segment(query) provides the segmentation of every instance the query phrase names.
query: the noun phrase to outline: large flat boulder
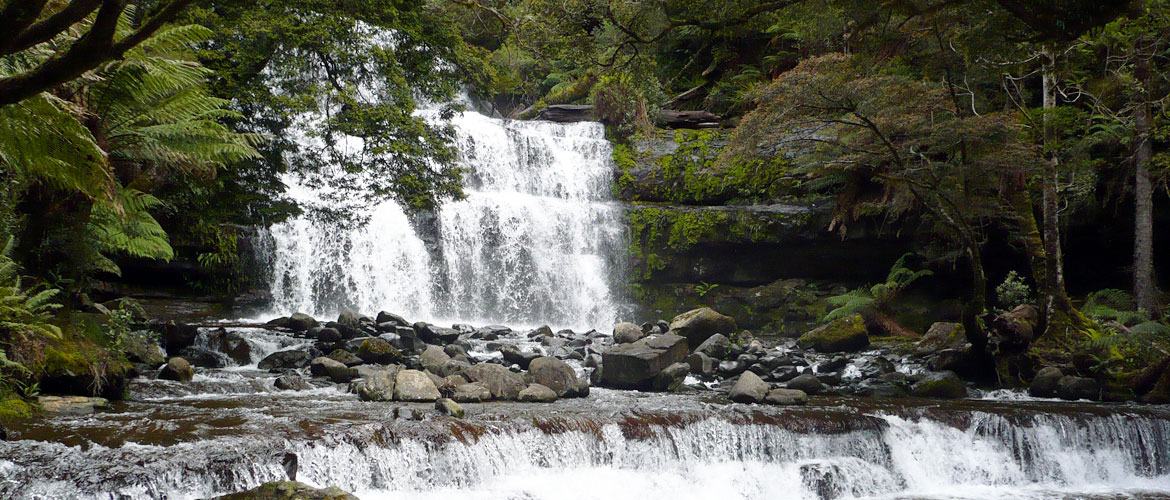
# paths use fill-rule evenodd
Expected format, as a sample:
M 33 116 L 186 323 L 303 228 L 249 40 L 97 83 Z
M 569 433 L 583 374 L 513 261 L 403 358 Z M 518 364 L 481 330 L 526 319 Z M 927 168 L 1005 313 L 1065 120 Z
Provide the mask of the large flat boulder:
M 600 383 L 614 388 L 652 390 L 654 378 L 670 365 L 684 361 L 689 352 L 686 338 L 678 335 L 667 334 L 644 338 L 632 343 L 616 345 L 606 350 L 603 354 Z
M 737 331 L 737 326 L 735 320 L 710 308 L 705 307 L 686 312 L 677 316 L 671 321 L 669 333 L 685 337 L 691 350 L 696 348 L 710 337 L 716 334 L 723 334 L 729 337 Z
M 863 317 L 859 314 L 854 314 L 834 321 L 804 334 L 797 341 L 797 345 L 803 349 L 811 349 L 824 353 L 849 352 L 859 351 L 869 346 L 870 342 Z

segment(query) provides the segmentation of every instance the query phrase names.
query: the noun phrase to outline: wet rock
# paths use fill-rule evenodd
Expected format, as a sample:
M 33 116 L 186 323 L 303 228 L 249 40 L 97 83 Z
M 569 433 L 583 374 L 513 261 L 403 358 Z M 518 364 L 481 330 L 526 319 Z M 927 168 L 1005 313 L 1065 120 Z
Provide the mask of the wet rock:
M 337 328 L 344 338 L 354 338 L 363 335 L 363 326 L 360 314 L 355 311 L 347 310 L 340 313 L 336 322 Z
M 720 334 L 716 334 L 709 337 L 693 350 L 695 352 L 705 354 L 714 359 L 724 359 L 728 357 L 731 343 L 727 336 Z
M 813 349 L 821 353 L 853 352 L 862 350 L 870 344 L 864 320 L 860 314 L 856 314 L 832 321 L 828 324 L 808 332 L 800 337 L 797 341 L 797 345 L 803 349 Z
M 222 353 L 205 348 L 196 346 L 190 346 L 182 349 L 179 353 L 179 356 L 186 360 L 191 364 L 203 368 L 223 368 L 228 366 L 232 360 Z
M 700 352 L 696 352 L 687 357 L 686 362 L 691 369 L 691 372 L 700 375 L 707 377 L 714 375 L 716 367 L 716 362 L 711 357 L 704 353 Z
M 804 391 L 793 389 L 773 389 L 766 394 L 765 403 L 776 405 L 805 405 L 808 401 L 808 396 Z
M 121 348 L 126 355 L 128 360 L 135 363 L 140 363 L 154 369 L 166 362 L 166 353 L 159 344 L 143 335 L 133 335 L 128 338 Z
M 394 400 L 396 382 L 399 369 L 397 366 L 386 369 L 378 370 L 363 374 L 362 380 L 357 383 L 355 388 L 359 398 L 364 401 L 376 401 L 381 402 Z
M 666 367 L 683 361 L 689 352 L 686 338 L 671 334 L 644 338 L 632 343 L 612 346 L 604 352 L 600 379 L 603 385 L 608 385 L 616 388 L 635 389 L 652 389 L 653 378 Z
M 1068 400 L 1100 400 L 1100 388 L 1098 382 L 1092 379 L 1067 375 L 1059 379 L 1058 384 L 1059 388 L 1058 395 L 1061 399 Z
M 949 349 L 965 349 L 970 346 L 963 325 L 957 323 L 937 322 L 932 324 L 916 347 L 915 352 L 919 354 L 930 354 Z
M 406 319 L 399 315 L 381 310 L 376 316 L 375 321 L 379 326 L 383 324 L 389 323 L 396 327 L 406 327 L 412 325 Z
M 461 333 L 457 330 L 421 322 L 417 322 L 413 326 L 420 339 L 427 344 L 444 345 L 456 341 Z
M 672 364 L 663 370 L 656 375 L 653 381 L 653 387 L 654 391 L 671 392 L 677 391 L 683 384 L 691 369 L 688 363 L 683 362 Z
M 461 345 L 453 343 L 448 345 L 443 348 L 443 352 L 452 358 L 461 357 L 466 359 L 468 356 L 467 351 L 465 347 Z
M 959 399 L 967 397 L 967 388 L 954 372 L 943 372 L 941 373 L 932 373 L 927 375 L 921 380 L 915 383 L 911 387 L 911 394 L 918 397 L 936 398 L 943 399 Z
M 358 498 L 336 487 L 331 487 L 320 489 L 314 488 L 303 483 L 292 481 L 282 481 L 278 482 L 270 482 L 253 489 L 232 494 L 217 497 L 213 500 L 358 500 Z
M 441 397 L 439 392 L 433 380 L 425 373 L 420 371 L 407 369 L 400 371 L 397 376 L 393 393 L 395 400 L 410 402 L 426 402 L 435 401 Z
M 770 388 L 769 385 L 752 372 L 745 372 L 741 374 L 729 393 L 729 398 L 733 401 L 741 403 L 758 403 L 763 402 Z
M 591 388 L 590 378 L 585 377 L 577 377 L 576 387 L 574 391 L 566 394 L 566 397 L 575 397 L 584 398 L 589 396 Z
M 534 383 L 529 385 L 518 394 L 518 400 L 525 402 L 552 402 L 557 400 L 557 394 L 552 389 L 542 385 Z
M 576 394 L 577 382 L 577 376 L 573 368 L 563 361 L 550 357 L 539 357 L 532 361 L 529 368 L 529 375 L 534 383 L 547 387 L 555 392 L 558 397 L 564 397 L 568 394 Z
M 398 338 L 398 342 L 397 347 L 407 353 L 420 353 L 425 349 L 426 345 L 418 335 L 414 328 L 410 327 L 398 327 L 395 334 Z
M 451 397 L 457 402 L 466 403 L 488 401 L 492 399 L 492 393 L 481 383 L 475 382 L 457 385 Z
M 523 369 L 528 369 L 532 361 L 541 356 L 539 353 L 523 351 L 520 347 L 512 344 L 502 344 L 499 349 L 505 362 L 509 364 L 514 364 L 518 365 Z
M 426 348 L 420 357 L 420 363 L 425 370 L 438 374 L 442 374 L 444 367 L 451 359 L 449 355 L 440 347 L 432 345 Z
M 885 357 L 881 356 L 859 358 L 861 359 L 855 366 L 860 373 L 862 378 L 873 378 L 882 376 L 882 375 L 896 371 L 895 365 Z
M 159 333 L 164 347 L 168 354 L 173 356 L 179 354 L 181 350 L 187 347 L 192 346 L 199 334 L 199 329 L 191 324 L 172 322 L 151 324 L 151 329 Z
M 810 395 L 816 395 L 825 391 L 825 385 L 814 375 L 810 373 L 804 373 L 788 381 L 785 387 L 792 389 L 800 390 Z
M 614 342 L 619 344 L 628 343 L 632 343 L 644 337 L 645 334 L 642 328 L 632 323 L 626 322 L 620 322 L 615 325 L 613 335 Z
M 842 370 L 848 365 L 850 361 L 848 358 L 841 356 L 836 356 L 829 360 L 822 363 L 818 364 L 815 371 L 818 375 L 822 373 L 835 372 Z
M 842 375 L 838 372 L 832 372 L 822 373 L 818 372 L 816 375 L 819 380 L 826 385 L 835 386 L 842 384 Z
M 1033 379 L 1029 389 L 1029 394 L 1034 397 L 1047 398 L 1053 398 L 1058 396 L 1060 388 L 1060 382 L 1064 375 L 1059 368 L 1049 366 L 1041 369 Z
M 435 408 L 441 414 L 450 416 L 454 418 L 464 418 L 465 412 L 462 406 L 452 399 L 448 398 L 441 398 L 435 402 Z
M 285 370 L 301 368 L 308 366 L 312 358 L 309 353 L 303 350 L 295 349 L 276 352 L 267 356 L 258 363 L 258 368 L 262 370 Z
M 773 380 L 777 382 L 787 382 L 795 378 L 801 374 L 801 372 L 797 367 L 791 366 L 785 366 L 787 367 L 782 367 L 775 370 L 770 375 Z
M 365 363 L 363 360 L 347 350 L 340 349 L 336 349 L 328 355 L 329 358 L 351 367 Z
M 314 327 L 319 326 L 319 322 L 315 319 L 303 313 L 295 313 L 287 319 L 287 327 L 294 332 L 305 332 Z
M 286 390 L 299 391 L 312 389 L 312 385 L 310 384 L 301 377 L 296 375 L 287 374 L 279 377 L 275 380 L 274 385 L 278 390 Z
M 462 359 L 451 359 L 442 365 L 437 373 L 439 375 L 443 377 L 453 376 L 452 375 L 465 373 L 472 365 Z
M 178 357 L 174 357 L 169 359 L 159 372 L 158 377 L 160 379 L 177 381 L 182 382 L 188 382 L 192 380 L 194 374 L 194 370 L 185 358 Z
M 315 328 L 310 330 L 309 334 L 320 342 L 325 343 L 335 343 L 346 339 L 342 334 L 337 328 L 327 327 L 324 328 Z
M 738 330 L 735 320 L 710 308 L 705 307 L 686 312 L 673 318 L 669 326 L 669 333 L 687 338 L 688 346 L 693 349 L 697 347 L 710 337 L 716 334 L 730 335 Z
M 248 365 L 251 361 L 251 345 L 239 333 L 227 331 L 221 328 L 217 334 L 217 341 L 220 351 L 228 356 L 238 365 Z
M 721 361 L 717 366 L 717 372 L 724 377 L 734 377 L 746 371 L 747 366 L 738 361 L 733 360 Z
M 530 338 L 545 338 L 554 337 L 554 333 L 551 328 L 547 325 L 543 325 L 530 332 L 528 336 Z
M 386 340 L 378 337 L 374 337 L 364 340 L 357 350 L 356 356 L 367 363 L 388 364 L 397 364 L 402 362 L 403 358 L 401 352 Z
M 498 364 L 483 363 L 471 367 L 466 373 L 467 377 L 473 382 L 479 382 L 490 391 L 492 398 L 503 400 L 515 400 L 526 386 L 523 377 Z
M 314 376 L 322 376 L 327 377 L 332 381 L 336 383 L 347 383 L 358 377 L 358 371 L 330 357 L 317 357 L 310 361 L 310 373 Z
M 109 401 L 104 398 L 96 397 L 74 396 L 39 396 L 38 402 L 43 410 L 48 413 L 62 415 L 87 415 L 95 413 L 97 408 L 105 408 L 109 406 Z
M 875 398 L 900 398 L 908 396 L 904 389 L 893 383 L 875 379 L 867 379 L 859 383 L 855 391 L 858 395 Z

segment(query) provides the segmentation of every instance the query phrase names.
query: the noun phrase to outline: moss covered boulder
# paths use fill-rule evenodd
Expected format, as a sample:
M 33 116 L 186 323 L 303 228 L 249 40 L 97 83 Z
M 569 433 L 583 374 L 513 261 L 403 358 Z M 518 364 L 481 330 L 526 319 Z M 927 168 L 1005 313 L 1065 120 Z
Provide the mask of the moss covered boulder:
M 870 342 L 863 317 L 859 314 L 856 314 L 835 320 L 823 326 L 806 333 L 797 340 L 797 345 L 803 349 L 811 349 L 824 353 L 849 352 L 859 351 L 869 346 Z
M 738 330 L 734 319 L 707 307 L 703 307 L 686 312 L 677 316 L 671 321 L 669 333 L 681 336 L 687 339 L 688 346 L 692 349 L 696 348 L 709 338 L 716 334 L 733 335 Z
M 384 339 L 375 337 L 367 339 L 361 343 L 357 351 L 356 356 L 367 363 L 390 364 L 400 364 L 403 359 L 402 354 L 394 346 Z
M 214 500 L 359 500 L 355 496 L 335 487 L 330 487 L 322 489 L 316 489 L 306 484 L 294 481 L 280 481 L 267 483 L 256 488 L 245 491 L 218 497 Z
M 967 396 L 967 390 L 964 384 L 954 372 L 943 372 L 939 373 L 930 373 L 911 387 L 911 394 L 917 397 L 935 398 L 944 399 L 960 399 Z

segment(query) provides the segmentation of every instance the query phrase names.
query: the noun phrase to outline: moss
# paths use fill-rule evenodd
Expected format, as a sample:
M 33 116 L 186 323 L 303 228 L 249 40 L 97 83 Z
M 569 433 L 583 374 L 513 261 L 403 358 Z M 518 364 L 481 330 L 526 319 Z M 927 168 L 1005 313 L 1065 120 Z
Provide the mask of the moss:
M 856 314 L 835 320 L 821 327 L 802 335 L 797 341 L 797 345 L 805 349 L 811 348 L 821 352 L 833 352 L 854 351 L 862 349 L 870 344 L 866 329 L 865 322 L 860 314 Z
M 36 412 L 35 407 L 14 394 L 8 394 L 0 398 L 0 422 L 6 422 L 32 417 Z
M 108 345 L 109 340 L 97 322 L 81 316 L 76 316 L 63 323 L 61 337 L 56 339 L 39 338 L 26 340 L 12 347 L 13 359 L 28 368 L 33 379 L 39 381 L 41 390 L 51 393 L 98 395 L 116 400 L 123 395 L 126 375 L 134 368 L 122 352 Z

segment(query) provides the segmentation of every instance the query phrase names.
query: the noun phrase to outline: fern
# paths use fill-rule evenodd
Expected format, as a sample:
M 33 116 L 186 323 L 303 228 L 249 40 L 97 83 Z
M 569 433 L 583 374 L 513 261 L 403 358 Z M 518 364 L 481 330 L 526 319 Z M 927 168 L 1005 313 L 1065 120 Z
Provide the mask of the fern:
M 122 189 L 115 202 L 96 204 L 92 212 L 89 227 L 98 250 L 104 253 L 168 261 L 175 255 L 165 231 L 148 211 L 152 208 L 161 205 L 161 201 L 153 196 L 131 189 Z M 115 264 L 107 258 L 95 258 L 94 266 L 96 270 L 120 274 Z
M 58 294 L 57 290 L 37 287 L 25 288 L 19 275 L 18 265 L 10 258 L 13 247 L 13 238 L 9 237 L 0 256 L 0 340 L 10 342 L 21 337 L 37 337 L 60 338 L 61 330 L 51 323 L 52 313 L 61 306 L 50 301 Z M 5 357 L 0 364 L 1 366 L 11 362 Z
M 1146 312 L 1133 310 L 1133 298 L 1127 291 L 1116 289 L 1103 289 L 1088 295 L 1081 309 L 1082 313 L 1091 318 L 1100 321 L 1114 320 L 1123 325 L 1131 325 L 1148 322 L 1150 318 Z
M 905 261 L 911 254 L 907 253 L 900 257 L 893 265 L 888 273 L 885 282 L 875 284 L 867 288 L 863 287 L 826 299 L 828 304 L 835 307 L 822 320 L 829 321 L 857 314 L 869 315 L 876 311 L 882 311 L 890 307 L 892 303 L 906 288 L 919 279 L 932 275 L 932 271 L 926 270 L 913 271 L 907 267 Z

